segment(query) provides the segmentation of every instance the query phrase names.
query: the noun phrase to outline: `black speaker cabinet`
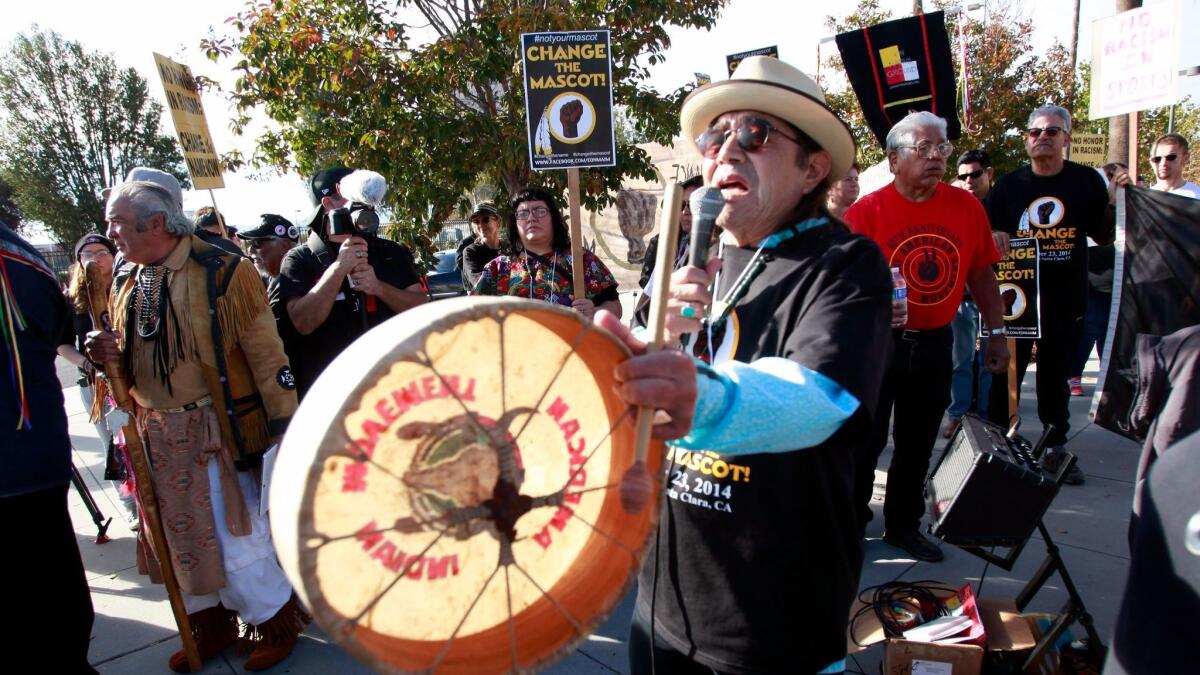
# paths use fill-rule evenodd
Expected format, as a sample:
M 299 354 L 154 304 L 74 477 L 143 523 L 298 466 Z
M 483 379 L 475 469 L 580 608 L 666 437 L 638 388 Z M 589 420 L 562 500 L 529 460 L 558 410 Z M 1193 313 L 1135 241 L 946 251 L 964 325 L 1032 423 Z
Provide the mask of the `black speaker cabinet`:
M 1039 470 L 1028 468 L 1015 455 L 1003 428 L 969 415 L 964 417 L 927 481 L 925 495 L 931 523 L 930 532 L 948 543 L 960 546 L 1019 546 L 1027 540 L 1057 494 L 1058 485 Z

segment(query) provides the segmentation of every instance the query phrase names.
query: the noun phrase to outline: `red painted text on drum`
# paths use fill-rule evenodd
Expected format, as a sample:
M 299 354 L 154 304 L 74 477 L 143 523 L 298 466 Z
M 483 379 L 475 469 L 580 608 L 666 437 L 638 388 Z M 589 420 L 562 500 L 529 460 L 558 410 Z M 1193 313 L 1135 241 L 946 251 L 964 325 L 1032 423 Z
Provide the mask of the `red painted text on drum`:
M 580 429 L 579 421 L 574 418 L 566 418 L 570 408 L 560 397 L 556 397 L 546 411 L 558 426 L 563 436 L 569 456 L 570 478 L 568 486 L 583 487 L 587 484 L 586 459 L 584 452 L 587 443 L 582 435 L 577 435 Z M 552 529 L 562 531 L 573 513 L 569 506 L 560 506 L 550 520 L 533 538 L 542 548 L 548 548 L 553 542 Z M 578 504 L 581 498 L 581 493 L 568 490 L 564 493 L 564 502 Z
M 371 559 L 378 560 L 388 570 L 402 574 L 412 579 L 434 580 L 459 574 L 458 555 L 436 556 L 410 556 L 401 551 L 380 532 L 373 519 L 357 532 L 356 537 L 366 551 L 370 552 Z
M 352 455 L 361 454 L 368 458 L 372 457 L 376 445 L 392 425 L 406 412 L 427 401 L 454 397 L 465 402 L 473 402 L 476 380 L 470 377 L 464 379 L 457 375 L 447 375 L 442 378 L 427 376 L 409 383 L 378 399 L 373 406 L 376 415 L 363 421 L 361 428 L 362 437 L 351 441 L 347 450 Z M 362 461 L 345 463 L 343 470 L 343 481 L 342 492 L 360 492 L 366 489 L 367 464 Z

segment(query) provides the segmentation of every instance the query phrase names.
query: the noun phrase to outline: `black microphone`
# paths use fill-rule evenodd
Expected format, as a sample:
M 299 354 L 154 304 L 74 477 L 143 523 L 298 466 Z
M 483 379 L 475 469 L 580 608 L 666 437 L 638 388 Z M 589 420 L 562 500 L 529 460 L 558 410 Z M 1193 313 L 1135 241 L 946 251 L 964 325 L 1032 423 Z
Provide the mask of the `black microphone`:
M 688 264 L 692 266 L 703 268 L 707 261 L 716 219 L 725 205 L 721 192 L 718 188 L 702 186 L 693 192 L 689 201 L 692 218 L 690 238 L 690 250 Z

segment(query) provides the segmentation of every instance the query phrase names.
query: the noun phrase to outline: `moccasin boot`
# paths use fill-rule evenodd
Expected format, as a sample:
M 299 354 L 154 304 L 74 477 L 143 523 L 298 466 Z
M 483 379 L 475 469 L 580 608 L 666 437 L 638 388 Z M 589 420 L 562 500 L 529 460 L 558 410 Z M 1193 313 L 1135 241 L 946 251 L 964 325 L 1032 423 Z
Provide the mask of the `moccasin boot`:
M 239 626 L 236 613 L 219 605 L 189 615 L 189 620 L 201 661 L 205 662 L 215 657 L 237 640 Z M 173 672 L 184 673 L 190 672 L 185 651 L 181 649 L 170 657 L 169 666 Z
M 254 647 L 244 665 L 245 670 L 253 672 L 265 670 L 279 663 L 291 653 L 299 635 L 311 618 L 301 607 L 293 596 L 272 618 L 258 625 L 248 625 L 242 639 Z

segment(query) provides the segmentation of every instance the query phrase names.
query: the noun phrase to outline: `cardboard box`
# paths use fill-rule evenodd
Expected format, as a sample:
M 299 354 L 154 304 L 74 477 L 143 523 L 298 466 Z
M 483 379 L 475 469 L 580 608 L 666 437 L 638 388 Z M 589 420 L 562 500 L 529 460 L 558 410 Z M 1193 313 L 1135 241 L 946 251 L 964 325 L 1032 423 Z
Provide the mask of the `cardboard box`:
M 848 653 L 856 653 L 871 645 L 886 641 L 884 662 L 886 675 L 980 675 L 986 651 L 978 646 L 961 644 L 920 643 L 899 639 L 887 639 L 873 612 L 868 611 L 856 622 L 848 627 Z M 1036 638 L 1012 600 L 985 597 L 977 599 L 980 618 L 985 626 L 988 652 L 1019 652 L 1031 649 L 1036 645 Z M 864 604 L 856 602 L 850 613 L 852 618 Z M 854 644 L 855 637 L 861 646 Z
M 901 639 L 889 639 L 885 646 L 884 675 L 981 675 L 984 655 L 984 648 L 974 645 L 913 642 Z

